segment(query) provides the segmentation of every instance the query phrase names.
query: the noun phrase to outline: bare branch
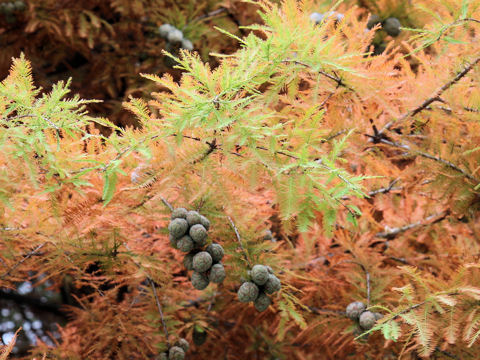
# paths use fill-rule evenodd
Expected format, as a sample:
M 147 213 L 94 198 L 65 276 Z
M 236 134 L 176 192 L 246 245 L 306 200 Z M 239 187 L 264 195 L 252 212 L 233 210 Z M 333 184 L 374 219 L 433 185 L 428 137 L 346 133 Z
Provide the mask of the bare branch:
M 399 317 L 404 314 L 416 309 L 422 306 L 427 303 L 427 300 L 421 302 L 408 307 L 398 313 L 391 318 L 388 319 L 388 321 L 393 320 Z M 456 296 L 460 294 L 456 291 L 451 291 L 453 292 L 447 292 L 443 294 L 450 296 Z
M 390 182 L 390 183 L 387 187 L 383 188 L 378 188 L 380 189 L 373 190 L 367 193 L 368 196 L 371 197 L 381 193 L 388 193 L 392 191 L 399 190 L 403 189 L 403 187 L 394 187 L 394 185 L 400 180 L 397 178 Z
M 252 267 L 252 266 L 248 258 L 248 255 L 243 246 L 241 238 L 238 230 L 236 226 L 230 216 L 227 217 L 234 231 L 241 250 L 246 261 L 250 268 Z
M 389 320 L 393 320 L 399 317 L 404 314 L 409 312 L 420 307 L 426 303 L 426 301 L 423 301 L 423 302 L 413 305 L 401 311 L 392 318 Z
M 365 273 L 366 280 L 367 294 L 367 307 L 371 306 L 370 305 L 371 295 L 371 279 L 369 271 L 366 268 L 363 264 L 353 261 L 351 262 L 354 263 L 360 266 Z
M 442 212 L 433 214 L 429 216 L 422 220 L 409 224 L 399 227 L 393 228 L 389 228 L 391 227 L 385 225 L 386 231 L 382 232 L 378 232 L 375 237 L 383 238 L 392 239 L 401 233 L 406 231 L 423 225 L 427 225 L 431 220 L 436 219 L 432 222 L 437 222 L 444 219 L 448 215 L 448 211 L 444 211 Z
M 320 70 L 316 70 L 318 73 L 336 82 L 338 86 L 343 86 L 349 89 L 350 90 L 354 90 L 343 83 L 342 79 L 336 76 L 331 75 L 325 72 Z M 304 62 L 293 59 L 286 59 L 281 61 L 283 63 L 292 63 L 306 67 L 312 70 L 312 66 Z
M 388 258 L 401 263 L 407 265 L 411 265 L 405 258 L 401 258 L 392 256 L 389 256 Z
M 321 140 L 321 143 L 325 143 L 343 134 L 347 132 L 347 129 L 343 129 L 331 135 L 326 138 Z
M 195 164 L 203 161 L 204 160 L 212 153 L 217 149 L 219 148 L 219 147 L 216 142 L 216 138 L 214 138 L 211 142 L 207 142 L 205 143 L 209 146 L 208 148 L 205 152 L 200 158 L 193 161 L 193 164 Z
M 175 211 L 174 210 L 173 206 L 164 198 L 162 197 L 160 197 L 162 202 L 164 203 L 166 207 L 168 207 L 171 212 Z
M 162 309 L 156 290 L 155 284 L 153 280 L 149 277 L 147 277 L 148 280 L 152 288 L 156 303 L 161 319 L 161 320 L 166 338 L 167 345 L 168 347 L 170 346 L 169 341 L 169 336 L 167 328 Z
M 392 191 L 402 190 L 404 188 L 402 187 L 394 187 L 394 185 L 400 180 L 397 178 L 390 182 L 390 184 L 386 187 L 381 188 L 374 190 L 371 191 L 367 193 L 368 197 L 372 197 L 378 194 L 383 193 L 388 193 Z M 345 196 L 341 198 L 343 199 L 341 200 L 347 200 L 351 197 L 347 196 Z
M 355 264 L 361 267 L 362 269 L 365 273 L 366 278 L 367 296 L 367 305 L 368 307 L 370 303 L 371 291 L 371 279 L 369 271 L 366 268 L 363 264 L 358 262 L 354 260 L 343 260 L 333 265 L 330 269 L 335 266 L 342 264 L 348 263 Z
M 386 130 L 390 130 L 391 127 L 396 124 L 402 122 L 408 118 L 414 116 L 427 108 L 432 103 L 439 100 L 441 95 L 447 90 L 461 79 L 471 71 L 480 61 L 480 55 L 473 62 L 469 64 L 460 72 L 453 78 L 441 87 L 419 105 L 413 109 L 401 115 L 398 119 L 394 119 L 387 123 L 383 128 L 379 130 L 377 136 L 383 134 Z
M 10 275 L 14 270 L 28 259 L 34 255 L 42 248 L 46 245 L 46 242 L 44 242 L 28 253 L 19 261 L 6 272 L 2 275 L 0 277 L 2 280 L 6 277 Z
M 206 14 L 204 14 L 194 19 L 194 21 L 198 21 L 210 18 L 216 16 L 225 12 L 228 12 L 228 9 L 223 7 L 219 8 Z
M 458 359 L 458 357 L 446 351 L 441 349 L 437 346 L 435 349 L 435 351 L 439 352 L 448 357 L 449 358 L 454 359 Z
M 456 171 L 460 173 L 465 177 L 479 184 L 480 180 L 476 178 L 472 175 L 457 166 L 451 162 L 424 152 L 416 150 L 412 150 L 410 146 L 406 144 L 393 142 L 382 138 L 380 142 L 394 147 L 401 148 L 428 159 L 433 160 L 439 162 Z

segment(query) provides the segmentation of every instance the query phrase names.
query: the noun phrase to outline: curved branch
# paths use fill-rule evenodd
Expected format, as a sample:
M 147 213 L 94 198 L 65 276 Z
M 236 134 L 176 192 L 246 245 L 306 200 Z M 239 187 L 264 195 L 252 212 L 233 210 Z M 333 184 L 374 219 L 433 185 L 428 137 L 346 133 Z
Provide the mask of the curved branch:
M 394 119 L 388 122 L 383 128 L 378 131 L 377 136 L 382 135 L 385 131 L 390 130 L 393 125 L 400 123 L 404 121 L 408 118 L 414 116 L 427 108 L 431 104 L 436 101 L 440 101 L 440 96 L 447 90 L 470 72 L 480 61 L 480 56 L 473 60 L 473 62 L 469 64 L 453 78 L 441 87 L 419 105 L 400 116 L 398 119 Z

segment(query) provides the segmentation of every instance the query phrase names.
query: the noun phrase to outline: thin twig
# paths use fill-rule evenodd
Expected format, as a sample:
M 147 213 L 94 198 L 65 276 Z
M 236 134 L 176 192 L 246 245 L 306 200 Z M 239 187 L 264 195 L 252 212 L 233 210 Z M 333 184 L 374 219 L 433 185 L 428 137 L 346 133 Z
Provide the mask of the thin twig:
M 332 92 L 327 95 L 327 96 L 318 107 L 319 108 L 323 108 L 330 99 L 332 98 L 336 91 L 339 87 L 338 83 L 335 89 L 336 90 Z
M 162 309 L 157 293 L 155 284 L 151 277 L 146 274 L 147 281 L 149 282 L 152 288 L 152 290 L 156 303 L 157 308 L 160 315 L 161 320 L 166 338 L 166 342 L 168 347 L 170 347 L 168 330 L 166 324 L 163 313 Z M 132 258 L 133 263 L 140 269 L 142 269 L 141 265 L 138 263 L 133 259 Z M 127 243 L 124 242 L 123 244 L 128 251 L 131 251 Z
M 476 109 L 471 107 L 465 107 L 467 106 L 463 107 L 463 109 L 469 112 L 473 112 L 478 113 L 480 112 L 480 109 Z
M 235 233 L 237 239 L 239 243 L 240 248 L 246 261 L 250 268 L 252 267 L 252 266 L 248 258 L 248 255 L 244 248 L 242 244 L 242 241 L 238 230 L 236 226 L 230 216 L 227 216 L 228 219 Z
M 411 306 L 401 311 L 395 315 L 391 318 L 388 319 L 388 321 L 396 319 L 402 315 L 418 308 L 422 306 L 427 303 L 427 300 L 425 300 L 417 304 Z M 459 295 L 459 292 L 457 291 L 453 291 L 451 292 L 447 292 L 443 294 L 450 296 L 455 296 Z
M 368 307 L 370 303 L 371 293 L 371 277 L 369 272 L 364 265 L 356 261 L 352 260 L 343 260 L 339 262 L 330 267 L 330 270 L 335 266 L 342 264 L 348 263 L 352 263 L 357 265 L 360 266 L 365 273 L 366 280 L 367 294 L 367 305 Z
M 363 264 L 357 262 L 353 262 L 360 266 L 365 273 L 366 280 L 367 294 L 367 307 L 371 306 L 370 305 L 371 295 L 371 280 L 369 271 L 366 268 Z
M 406 144 L 391 141 L 381 138 L 380 142 L 394 147 L 401 148 L 425 158 L 439 162 L 456 171 L 460 173 L 467 178 L 479 184 L 480 180 L 476 178 L 472 175 L 457 166 L 451 162 L 424 152 L 416 150 L 412 150 L 410 146 Z M 372 136 L 366 135 L 370 137 Z
M 452 359 L 458 359 L 458 357 L 446 351 L 441 349 L 437 346 L 435 349 L 435 351 L 439 352 L 448 357 Z
M 14 270 L 37 252 L 45 245 L 46 245 L 46 242 L 44 242 L 28 253 L 19 261 L 6 272 L 2 275 L 0 277 L 2 280 L 6 277 L 10 275 Z
M 346 316 L 346 313 L 342 311 L 332 310 L 328 309 L 324 309 L 311 306 L 306 306 L 310 311 L 316 314 L 326 313 L 333 314 L 337 315 Z
M 396 187 L 395 189 L 394 185 L 400 180 L 397 178 L 390 182 L 390 183 L 387 187 L 383 188 L 378 188 L 380 189 L 373 190 L 367 193 L 368 196 L 371 197 L 381 193 L 388 193 L 395 190 L 400 190 L 403 188 L 401 187 Z
M 394 185 L 400 180 L 397 178 L 390 182 L 390 184 L 386 187 L 381 188 L 374 190 L 371 191 L 367 193 L 368 197 L 372 197 L 378 194 L 383 193 L 388 193 L 392 191 L 402 190 L 404 188 L 402 187 L 394 187 Z M 347 200 L 351 198 L 349 196 L 345 196 L 341 198 L 343 199 L 341 200 Z
M 223 7 L 219 8 L 206 14 L 204 14 L 194 19 L 194 21 L 204 20 L 205 19 L 210 18 L 225 12 L 228 12 L 228 9 Z
M 172 213 L 174 210 L 173 206 L 164 198 L 162 197 L 160 197 L 161 201 L 166 205 L 164 206 L 167 206 Z
M 47 118 L 43 116 L 40 117 L 44 120 L 50 125 L 58 132 L 60 129 L 57 125 Z
M 203 161 L 204 160 L 212 153 L 217 149 L 218 149 L 218 146 L 216 142 L 216 138 L 215 138 L 210 142 L 206 142 L 209 147 L 202 156 L 198 159 L 194 160 L 192 164 L 196 164 Z
M 375 237 L 391 239 L 399 234 L 411 229 L 424 225 L 433 219 L 438 218 L 433 222 L 437 222 L 443 219 L 448 215 L 448 211 L 444 211 L 442 212 L 433 214 L 429 216 L 422 220 L 409 224 L 400 227 L 392 228 L 385 226 L 387 230 L 383 232 L 379 232 L 375 234 Z
M 396 319 L 402 315 L 411 311 L 424 305 L 427 301 L 423 301 L 423 302 L 413 305 L 401 311 L 389 320 L 393 320 Z
M 401 115 L 398 119 L 394 119 L 388 122 L 383 128 L 379 130 L 377 136 L 382 135 L 385 131 L 390 129 L 394 125 L 398 123 L 402 122 L 408 118 L 414 116 L 427 108 L 432 103 L 439 100 L 441 95 L 447 90 L 461 79 L 471 71 L 480 61 L 480 55 L 473 62 L 469 64 L 460 72 L 453 78 L 441 87 L 419 105 L 413 109 Z
M 344 84 L 341 78 L 331 75 L 321 70 L 316 70 L 318 73 L 336 82 L 338 86 L 343 86 L 353 91 L 353 89 Z M 297 65 L 299 65 L 312 69 L 312 66 L 308 64 L 298 60 L 292 59 L 287 59 L 280 61 L 283 63 L 293 63 Z
M 389 256 L 388 258 L 401 263 L 407 265 L 411 265 L 406 259 L 392 256 Z
M 167 346 L 170 347 L 168 330 L 167 328 L 162 309 L 157 293 L 154 281 L 149 277 L 147 275 L 147 278 L 150 283 L 155 299 L 157 307 L 158 310 L 161 318 L 161 320 L 166 338 Z
M 347 132 L 347 129 L 343 129 L 335 133 L 320 141 L 321 143 L 325 143 L 343 134 Z

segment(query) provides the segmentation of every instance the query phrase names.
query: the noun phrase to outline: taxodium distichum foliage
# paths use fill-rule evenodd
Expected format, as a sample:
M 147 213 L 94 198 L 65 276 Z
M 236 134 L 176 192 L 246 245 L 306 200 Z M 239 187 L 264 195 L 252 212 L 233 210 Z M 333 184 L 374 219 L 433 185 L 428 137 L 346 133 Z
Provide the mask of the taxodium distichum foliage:
M 131 99 L 123 105 L 141 124 L 141 129 L 120 128 L 107 119 L 90 117 L 84 108 L 88 102 L 69 95 L 69 82 L 60 82 L 47 94 L 34 86 L 29 62 L 23 57 L 13 59 L 10 75 L 0 85 L 1 288 L 13 292 L 21 281 L 32 280 L 64 295 L 59 310 L 69 315 L 51 343 L 39 340 L 28 357 L 74 359 L 332 359 L 441 358 L 476 359 L 479 351 L 480 322 L 479 229 L 480 179 L 480 55 L 479 40 L 480 13 L 478 1 L 406 1 L 396 8 L 388 1 L 362 8 L 344 4 L 332 9 L 309 2 L 283 1 L 280 5 L 265 1 L 256 1 L 262 20 L 245 38 L 235 37 L 240 49 L 229 56 L 218 55 L 220 65 L 212 70 L 195 52 L 183 51 L 174 59 L 182 73 L 180 82 L 168 75 L 142 74 L 159 88 L 149 99 Z M 111 136 L 101 135 L 95 125 L 111 128 Z M 382 41 L 386 48 L 372 54 Z M 379 17 L 367 26 L 373 14 Z

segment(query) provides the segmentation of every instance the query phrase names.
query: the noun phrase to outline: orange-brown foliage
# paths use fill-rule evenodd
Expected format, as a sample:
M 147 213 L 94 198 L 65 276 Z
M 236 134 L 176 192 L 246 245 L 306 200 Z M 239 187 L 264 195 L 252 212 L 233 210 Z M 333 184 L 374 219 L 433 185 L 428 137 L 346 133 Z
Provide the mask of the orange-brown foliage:
M 388 359 L 441 358 L 476 359 L 478 354 L 480 281 L 479 271 L 480 97 L 479 2 L 421 0 L 422 7 L 406 1 L 359 1 L 360 8 L 341 4 L 337 10 L 346 15 L 339 25 L 329 21 L 315 27 L 308 18 L 309 12 L 328 10 L 309 1 L 286 0 L 280 5 L 258 0 L 265 24 L 252 32 L 235 54 L 221 59 L 213 70 L 194 55 L 185 52 L 179 61 L 184 73 L 178 82 L 169 74 L 146 76 L 162 87 L 148 102 L 132 99 L 124 106 L 137 117 L 142 129 L 120 129 L 96 119 L 118 131 L 105 139 L 92 127 L 84 127 L 92 137 L 75 136 L 42 123 L 45 143 L 53 150 L 52 158 L 38 156 L 33 145 L 27 161 L 15 157 L 16 133 L 5 130 L 0 158 L 0 181 L 9 203 L 0 214 L 2 236 L 0 286 L 10 288 L 31 277 L 30 271 L 46 273 L 59 290 L 68 278 L 71 300 L 63 306 L 70 316 L 55 347 L 41 343 L 32 350 L 32 356 L 68 359 L 150 359 L 181 335 L 191 341 L 194 327 L 208 331 L 207 343 L 190 348 L 188 359 Z M 169 247 L 167 228 L 170 216 L 168 205 L 198 210 L 213 222 L 208 238 L 225 246 L 227 280 L 200 292 L 192 287 L 179 250 Z M 270 265 L 282 280 L 282 289 L 266 312 L 258 313 L 252 305 L 238 302 L 236 292 L 248 270 L 248 261 Z M 430 30 L 420 37 L 405 28 L 397 39 L 364 31 L 368 16 L 373 10 L 383 17 L 397 16 L 404 24 Z M 385 316 L 368 336 L 344 315 L 345 308 L 351 301 L 362 301 Z M 27 120 L 16 127 L 9 125 L 23 110 L 11 109 L 9 97 L 0 92 L 0 114 L 6 128 L 30 133 Z M 364 54 L 376 35 L 389 44 L 379 57 Z M 154 282 L 170 339 L 166 337 L 150 280 Z M 67 175 L 45 175 L 52 163 Z M 264 241 L 264 230 L 271 229 L 277 242 Z M 76 175 L 86 182 L 79 184 L 66 181 Z M 238 240 L 229 218 L 240 231 Z M 98 161 L 85 164 L 78 159 Z

